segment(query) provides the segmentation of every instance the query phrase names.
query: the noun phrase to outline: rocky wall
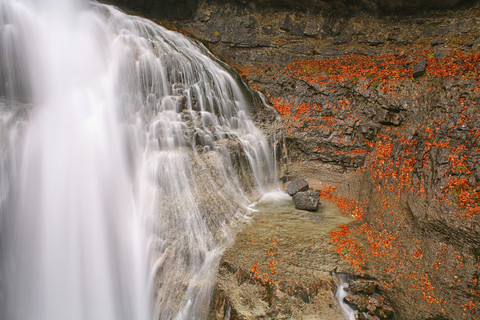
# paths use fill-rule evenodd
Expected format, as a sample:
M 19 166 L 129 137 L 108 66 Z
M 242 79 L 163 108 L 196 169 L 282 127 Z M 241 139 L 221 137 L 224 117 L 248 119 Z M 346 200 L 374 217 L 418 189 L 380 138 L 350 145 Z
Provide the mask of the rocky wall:
M 233 5 L 217 6 L 210 3 L 200 7 L 193 22 L 185 22 L 178 26 L 202 40 L 215 52 L 236 67 L 250 86 L 264 92 L 285 120 L 292 177 L 299 177 L 311 167 L 321 166 L 333 172 L 343 172 L 351 177 L 347 184 L 331 181 L 320 186 L 322 196 L 337 203 L 344 212 L 357 218 L 356 222 L 331 234 L 331 240 L 343 255 L 356 269 L 356 274 L 378 278 L 383 293 L 390 299 L 399 319 L 472 319 L 479 311 L 479 293 L 480 195 L 478 165 L 480 125 L 477 112 L 479 100 L 479 76 L 480 10 L 476 7 L 453 11 L 437 11 L 409 16 L 384 16 L 372 15 L 365 11 L 339 10 L 327 11 L 261 8 L 254 5 Z M 324 173 L 317 178 L 325 183 L 328 174 Z
M 262 91 L 284 119 L 290 163 L 290 178 L 310 177 L 323 198 L 335 202 L 344 213 L 356 218 L 355 222 L 330 233 L 332 243 L 357 274 L 376 278 L 382 293 L 391 301 L 398 319 L 475 319 L 480 312 L 478 279 L 480 275 L 480 125 L 478 116 L 480 68 L 480 7 L 470 1 L 465 8 L 460 1 L 417 2 L 401 1 L 332 1 L 290 2 L 260 1 L 210 1 L 197 3 L 190 19 L 170 22 L 177 28 L 199 39 L 216 54 L 235 67 L 250 87 Z M 428 11 L 405 15 L 398 12 L 416 9 L 428 10 L 432 6 L 444 8 L 454 6 L 456 10 Z

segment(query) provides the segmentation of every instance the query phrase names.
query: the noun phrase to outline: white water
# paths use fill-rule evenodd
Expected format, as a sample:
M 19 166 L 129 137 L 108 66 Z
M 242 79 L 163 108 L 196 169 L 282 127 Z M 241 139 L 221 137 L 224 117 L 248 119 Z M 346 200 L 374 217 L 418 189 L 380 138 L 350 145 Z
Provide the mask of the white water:
M 344 298 L 348 295 L 348 292 L 344 289 L 348 288 L 348 282 L 347 282 L 351 276 L 345 274 L 335 273 L 332 276 L 337 277 L 338 283 L 338 287 L 335 296 L 339 304 L 340 308 L 346 319 L 351 320 L 355 320 L 356 318 L 354 309 L 344 302 Z
M 239 84 L 201 47 L 182 36 L 142 19 L 128 16 L 111 7 L 98 4 L 63 0 L 27 1 L 0 0 L 0 178 L 1 272 L 0 279 L 1 319 L 16 320 L 206 319 L 218 260 L 231 237 L 231 226 L 244 216 L 249 201 L 245 188 L 268 191 L 268 182 L 276 179 L 275 167 L 265 138 L 248 117 L 247 106 Z

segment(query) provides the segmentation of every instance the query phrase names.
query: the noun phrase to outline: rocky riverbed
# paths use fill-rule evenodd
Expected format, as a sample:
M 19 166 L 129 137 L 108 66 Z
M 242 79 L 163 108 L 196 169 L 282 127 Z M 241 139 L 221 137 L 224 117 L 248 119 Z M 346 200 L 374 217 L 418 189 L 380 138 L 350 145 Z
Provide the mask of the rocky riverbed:
M 333 287 L 332 271 L 353 272 L 352 268 L 341 256 L 334 252 L 334 247 L 330 240 L 329 232 L 335 231 L 338 226 L 352 222 L 352 218 L 342 214 L 333 202 L 324 201 L 317 212 L 296 210 L 291 197 L 286 194 L 275 193 L 267 195 L 253 206 L 254 211 L 248 224 L 238 233 L 234 243 L 225 253 L 222 259 L 217 282 L 213 319 L 225 319 L 225 314 L 230 313 L 232 319 L 321 319 L 330 320 L 344 318 L 332 294 Z

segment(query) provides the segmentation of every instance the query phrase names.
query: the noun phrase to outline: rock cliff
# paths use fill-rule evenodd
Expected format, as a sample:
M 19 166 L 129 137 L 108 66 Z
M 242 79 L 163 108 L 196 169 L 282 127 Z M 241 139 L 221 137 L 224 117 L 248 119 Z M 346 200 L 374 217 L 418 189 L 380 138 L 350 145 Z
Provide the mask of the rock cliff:
M 321 197 L 336 203 L 345 214 L 357 218 L 354 222 L 330 233 L 330 242 L 358 274 L 377 279 L 381 291 L 391 302 L 398 319 L 475 319 L 480 313 L 479 277 L 480 273 L 480 121 L 478 116 L 480 100 L 480 6 L 468 2 L 454 1 L 258 1 L 201 1 L 190 6 L 191 13 L 169 20 L 174 26 L 204 42 L 211 50 L 237 69 L 249 86 L 264 93 L 283 118 L 286 126 L 291 178 L 313 177 Z

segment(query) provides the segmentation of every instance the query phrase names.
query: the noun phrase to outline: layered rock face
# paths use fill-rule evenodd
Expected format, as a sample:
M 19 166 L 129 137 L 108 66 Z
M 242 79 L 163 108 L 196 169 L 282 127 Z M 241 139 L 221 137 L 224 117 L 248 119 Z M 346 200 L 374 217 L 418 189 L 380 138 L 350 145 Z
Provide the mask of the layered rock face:
M 453 8 L 463 4 L 474 2 L 470 0 L 419 0 L 415 1 L 409 0 L 252 0 L 248 1 L 244 0 L 209 0 L 210 3 L 218 7 L 229 5 L 239 6 L 244 5 L 266 8 L 295 9 L 335 10 L 339 9 L 344 10 L 366 10 L 372 12 L 392 12 L 396 11 L 411 12 L 414 10 L 439 9 Z M 183 0 L 179 1 L 171 0 L 105 0 L 104 2 L 111 3 L 129 10 L 133 10 L 145 16 L 160 19 L 176 19 L 187 20 L 192 19 L 199 8 L 203 6 L 205 1 L 197 0 Z
M 291 179 L 309 177 L 309 183 L 315 177 L 322 197 L 337 203 L 342 211 L 356 218 L 356 222 L 330 234 L 332 243 L 358 273 L 378 279 L 380 292 L 391 300 L 397 319 L 475 319 L 480 312 L 479 296 L 480 256 L 480 124 L 478 114 L 480 99 L 480 7 L 474 6 L 404 15 L 394 13 L 414 9 L 443 8 L 461 5 L 460 1 L 417 2 L 401 1 L 358 1 L 349 3 L 340 1 L 298 2 L 262 1 L 238 2 L 199 2 L 192 14 L 193 19 L 175 22 L 176 27 L 200 39 L 215 53 L 236 67 L 250 86 L 263 92 L 282 116 L 286 125 Z
M 326 166 L 349 175 L 350 179 L 347 185 L 330 181 L 330 187 L 324 188 L 323 195 L 337 201 L 343 210 L 358 218 L 356 224 L 331 237 L 347 259 L 357 266 L 357 274 L 367 274 L 381 280 L 383 292 L 390 298 L 400 319 L 424 319 L 441 316 L 453 319 L 470 318 L 478 312 L 478 290 L 480 233 L 479 220 L 479 126 L 477 113 L 478 95 L 479 34 L 480 11 L 476 8 L 453 11 L 439 11 L 413 16 L 396 16 L 374 17 L 364 11 L 335 11 L 323 12 L 261 8 L 246 4 L 242 6 L 202 6 L 198 12 L 195 21 L 183 24 L 183 28 L 206 41 L 212 50 L 237 66 L 249 85 L 267 94 L 275 107 L 283 116 L 287 127 L 287 142 L 291 158 L 295 163 L 292 178 L 301 178 L 302 166 Z

